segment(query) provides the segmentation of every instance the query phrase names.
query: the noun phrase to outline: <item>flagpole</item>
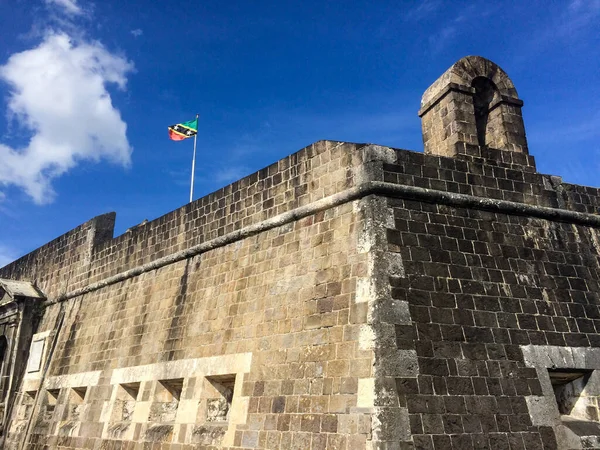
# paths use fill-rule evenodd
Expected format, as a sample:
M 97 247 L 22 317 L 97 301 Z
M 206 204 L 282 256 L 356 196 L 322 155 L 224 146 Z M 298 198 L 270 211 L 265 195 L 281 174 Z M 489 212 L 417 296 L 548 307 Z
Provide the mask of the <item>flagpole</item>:
M 194 180 L 195 170 L 196 148 L 197 141 L 198 127 L 198 120 L 199 114 L 197 114 L 196 117 L 196 133 L 194 136 L 193 157 L 192 162 L 191 177 L 190 198 L 190 204 L 193 200 Z

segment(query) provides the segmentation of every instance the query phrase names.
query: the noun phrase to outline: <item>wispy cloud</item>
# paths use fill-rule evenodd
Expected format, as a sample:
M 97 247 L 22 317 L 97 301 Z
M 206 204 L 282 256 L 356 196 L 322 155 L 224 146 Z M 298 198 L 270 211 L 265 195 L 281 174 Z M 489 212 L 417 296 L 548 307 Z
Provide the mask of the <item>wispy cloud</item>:
M 133 69 L 133 64 L 123 57 L 110 52 L 101 43 L 81 37 L 74 37 L 71 32 L 46 29 L 40 43 L 30 49 L 11 55 L 6 63 L 0 67 L 0 80 L 9 86 L 6 115 L 10 126 L 14 125 L 23 135 L 32 135 L 24 146 L 11 146 L 0 142 L 0 187 L 11 185 L 21 188 L 38 204 L 47 203 L 53 200 L 55 194 L 51 184 L 53 180 L 77 166 L 79 162 L 87 160 L 96 162 L 105 159 L 127 167 L 130 162 L 131 147 L 126 136 L 126 125 L 113 103 L 106 86 L 114 85 L 123 90 L 126 88 L 127 76 Z M 74 0 L 51 0 L 52 5 L 58 5 L 70 14 L 74 14 L 81 9 Z
M 77 0 L 45 0 L 45 3 L 50 6 L 55 6 L 61 8 L 65 14 L 72 15 L 82 15 L 84 12 L 82 8 L 78 4 Z
M 203 166 L 204 161 L 200 161 L 199 167 L 196 167 L 195 182 L 195 198 L 199 197 L 197 194 L 199 191 L 198 184 L 206 185 L 211 190 L 218 189 L 246 176 L 259 168 L 250 168 L 245 165 L 229 165 L 225 168 L 219 168 L 212 164 Z M 189 190 L 191 179 L 191 173 L 190 168 L 178 170 L 166 170 L 167 174 L 175 185 L 185 187 Z
M 175 170 L 173 169 L 169 169 L 165 170 L 165 172 L 175 185 L 180 186 L 189 186 L 190 180 L 191 171 L 188 167 L 188 169 L 179 169 Z
M 441 8 L 442 4 L 441 0 L 423 0 L 419 1 L 417 5 L 407 10 L 404 15 L 404 19 L 407 21 L 420 21 L 429 17 Z
M 547 122 L 531 124 L 528 129 L 528 141 L 533 153 L 539 153 L 543 148 L 544 158 L 538 158 L 538 169 L 543 172 L 550 171 L 552 167 L 560 167 L 560 174 L 564 180 L 571 183 L 596 186 L 600 186 L 598 175 L 600 171 L 600 147 L 597 142 L 600 137 L 600 114 L 597 113 L 581 120 L 569 122 Z M 548 170 L 543 166 L 547 164 Z
M 598 24 L 600 20 L 600 0 L 573 0 L 567 4 L 563 4 L 561 10 L 554 14 L 552 19 L 541 28 L 534 33 L 531 33 L 531 39 L 526 41 L 526 47 L 521 49 L 521 57 L 523 58 L 544 48 L 554 46 L 558 40 L 566 43 L 568 45 L 577 42 L 587 42 L 589 41 L 580 39 L 581 35 L 589 31 L 597 32 Z
M 584 119 L 576 122 L 570 122 L 558 124 L 559 123 L 543 123 L 533 125 L 528 133 L 530 137 L 536 144 L 543 145 L 553 144 L 566 145 L 570 143 L 596 139 L 600 137 L 600 113 L 596 113 L 595 115 L 591 114 Z
M 237 180 L 251 173 L 251 170 L 244 166 L 234 166 L 221 169 L 217 170 L 212 177 L 215 182 L 221 184 L 228 184 Z
M 384 38 L 393 33 L 400 27 L 405 26 L 401 23 L 417 23 L 429 19 L 439 11 L 443 5 L 441 0 L 423 0 L 418 2 L 413 6 L 402 9 L 395 10 L 395 12 L 387 16 L 378 27 L 375 34 L 379 38 Z
M 544 146 L 545 154 L 543 159 L 539 158 L 537 161 L 537 170 L 541 173 L 548 173 L 554 175 L 559 175 L 565 182 L 579 185 L 600 187 L 600 181 L 598 177 L 600 170 L 600 147 L 573 150 L 572 144 L 555 143 L 557 144 Z M 568 157 L 564 157 L 566 152 L 568 152 Z M 558 172 L 555 167 L 561 167 Z
M 437 54 L 441 52 L 445 48 L 460 34 L 461 29 L 466 28 L 466 24 L 476 22 L 476 20 L 491 15 L 497 7 L 491 6 L 483 7 L 479 5 L 473 5 L 464 8 L 456 15 L 448 21 L 447 21 L 435 32 L 429 38 L 429 43 L 432 53 Z
M 565 182 L 573 184 L 578 184 L 590 186 L 600 187 L 600 182 L 597 175 L 600 170 L 600 150 L 597 150 L 591 154 L 588 154 L 585 162 L 580 159 L 571 158 L 561 163 L 561 176 Z
M 0 243 L 0 268 L 5 266 L 20 256 L 19 252 L 15 249 Z
M 592 25 L 597 32 L 598 22 L 600 18 L 600 0 L 573 0 L 570 5 L 566 13 L 566 20 L 561 22 L 561 31 L 566 35 L 570 35 Z
M 429 37 L 429 43 L 432 53 L 438 54 L 448 45 L 450 41 L 456 37 L 458 33 L 457 22 L 453 22 L 451 25 L 447 25 L 442 28 L 437 32 Z
M 376 112 L 360 108 L 350 111 L 344 111 L 333 114 L 304 114 L 292 115 L 286 119 L 294 123 L 294 127 L 311 130 L 311 135 L 318 139 L 342 139 L 357 142 L 374 142 L 391 145 L 395 142 L 404 141 L 414 126 L 419 127 L 418 118 L 413 108 L 404 108 L 400 109 L 396 109 L 388 111 L 384 110 Z
M 130 31 L 132 35 L 136 38 L 142 36 L 143 34 L 143 30 L 138 28 Z

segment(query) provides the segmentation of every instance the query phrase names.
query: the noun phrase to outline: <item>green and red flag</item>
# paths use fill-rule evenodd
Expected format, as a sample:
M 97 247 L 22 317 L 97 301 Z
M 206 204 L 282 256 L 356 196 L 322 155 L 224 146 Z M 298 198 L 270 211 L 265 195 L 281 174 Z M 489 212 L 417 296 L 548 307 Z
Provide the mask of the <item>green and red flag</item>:
M 172 140 L 178 141 L 193 137 L 197 134 L 198 126 L 198 117 L 193 120 L 173 125 L 168 127 L 169 137 Z

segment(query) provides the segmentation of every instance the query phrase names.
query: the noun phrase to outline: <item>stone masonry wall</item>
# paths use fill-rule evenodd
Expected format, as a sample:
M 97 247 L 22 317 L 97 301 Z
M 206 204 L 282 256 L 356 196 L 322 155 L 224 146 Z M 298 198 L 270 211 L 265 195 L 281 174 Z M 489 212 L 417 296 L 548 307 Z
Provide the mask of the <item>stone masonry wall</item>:
M 49 300 L 36 337 L 45 337 L 49 366 L 25 377 L 8 434 L 6 448 L 93 448 L 191 448 L 365 448 L 372 438 L 373 374 L 373 348 L 360 344 L 370 306 L 356 290 L 368 277 L 367 257 L 371 249 L 357 246 L 366 231 L 365 214 L 358 200 L 328 200 L 369 178 L 370 161 L 377 159 L 376 151 L 362 145 L 323 141 L 285 159 L 218 192 L 113 239 L 107 236 L 87 246 L 87 259 L 57 260 L 54 242 L 0 270 L 0 277 L 30 279 L 44 288 Z M 76 244 L 89 234 L 85 225 L 67 234 L 76 240 L 65 247 L 70 252 L 82 251 Z M 136 268 L 183 251 L 181 258 L 136 273 Z M 242 231 L 275 218 L 267 228 L 249 232 Z M 190 247 L 212 243 L 204 250 L 186 254 Z M 298 211 L 283 220 L 276 217 L 291 210 Z M 56 279 L 68 280 L 57 287 Z M 113 281 L 99 285 L 112 275 Z
M 239 230 L 298 207 L 305 206 L 354 185 L 357 170 L 362 170 L 362 145 L 328 141 L 319 141 L 259 171 L 148 223 L 134 227 L 127 232 L 113 239 L 114 213 L 99 217 L 62 236 L 0 270 L 0 277 L 34 280 L 47 295 L 54 298 L 140 265 Z M 96 233 L 97 223 L 101 221 L 101 231 Z
M 58 403 L 66 402 L 69 389 L 84 383 L 80 379 L 70 383 L 69 379 L 87 373 L 86 409 L 79 412 L 76 420 L 64 412 L 36 416 L 28 448 L 42 448 L 48 444 L 62 448 L 97 448 L 103 440 L 103 448 L 119 448 L 122 441 L 160 443 L 173 443 L 172 448 L 190 448 L 194 445 L 255 448 L 363 448 L 370 431 L 370 417 L 364 414 L 346 414 L 357 402 L 358 379 L 371 377 L 372 352 L 359 350 L 356 340 L 359 324 L 365 320 L 366 311 L 354 303 L 354 285 L 365 272 L 363 259 L 348 246 L 355 238 L 355 216 L 351 203 L 240 242 L 97 291 L 76 300 L 63 328 L 48 376 L 48 382 L 60 390 Z M 207 421 L 206 405 L 201 402 L 208 390 L 207 378 L 235 375 L 235 390 L 229 425 Z M 182 393 L 172 417 L 159 411 L 158 379 L 182 379 Z M 126 383 L 140 383 L 138 396 L 131 400 L 132 417 L 115 417 L 115 408 L 121 408 L 113 392 Z M 128 379 L 117 371 L 135 372 L 139 367 L 146 368 Z M 39 412 L 47 408 L 47 400 L 40 401 Z M 178 363 L 192 362 L 178 372 Z
M 392 299 L 409 303 L 411 323 L 395 326 L 398 349 L 415 350 L 418 358 L 418 371 L 396 379 L 400 406 L 407 407 L 414 446 L 418 449 L 557 449 L 578 448 L 562 443 L 560 421 L 542 420 L 530 406 L 543 397 L 541 381 L 549 375 L 525 362 L 524 349 L 537 346 L 548 349 L 563 348 L 575 351 L 600 346 L 600 257 L 599 232 L 593 227 L 523 216 L 516 209 L 512 215 L 405 199 L 388 198 L 387 206 L 393 213 L 393 225 L 387 229 L 388 251 L 401 255 L 405 275 L 389 277 Z M 561 184 L 559 179 L 525 171 L 407 152 L 397 152 L 397 161 L 385 166 L 386 181 L 550 207 L 597 213 L 600 202 L 597 189 Z M 559 414 L 556 405 L 548 405 L 546 415 Z

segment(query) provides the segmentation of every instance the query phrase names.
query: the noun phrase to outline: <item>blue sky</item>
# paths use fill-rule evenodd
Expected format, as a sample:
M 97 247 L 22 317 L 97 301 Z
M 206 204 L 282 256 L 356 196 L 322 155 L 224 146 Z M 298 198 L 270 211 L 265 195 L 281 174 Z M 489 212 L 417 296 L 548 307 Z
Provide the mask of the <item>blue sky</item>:
M 188 200 L 192 141 L 174 142 L 167 140 L 167 125 L 191 119 L 200 113 L 195 195 L 196 199 L 320 139 L 366 142 L 422 151 L 420 123 L 417 113 L 422 92 L 455 61 L 466 55 L 481 55 L 497 63 L 509 74 L 525 104 L 523 111 L 531 154 L 536 157 L 539 172 L 561 175 L 569 182 L 600 187 L 600 0 L 480 1 L 268 1 L 189 2 L 178 4 L 164 0 L 101 0 L 0 0 L 0 191 L 0 267 L 95 216 L 110 211 L 117 211 L 117 235 L 145 219 L 151 220 L 185 204 Z

